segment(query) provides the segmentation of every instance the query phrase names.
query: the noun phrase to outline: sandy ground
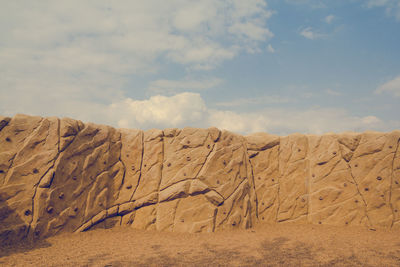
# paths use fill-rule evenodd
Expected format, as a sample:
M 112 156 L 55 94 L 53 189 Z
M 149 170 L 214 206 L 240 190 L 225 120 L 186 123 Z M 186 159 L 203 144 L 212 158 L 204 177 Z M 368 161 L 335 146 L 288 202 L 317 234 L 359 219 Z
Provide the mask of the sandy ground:
M 247 230 L 239 230 L 206 234 L 187 234 L 146 231 L 140 231 L 128 228 L 99 229 L 77 234 L 66 234 L 57 236 L 38 242 L 34 245 L 22 244 L 12 247 L 0 247 L 0 266 L 7 266 L 400 266 L 400 231 L 369 230 L 364 228 L 334 227 L 319 225 L 260 225 L 253 229 Z

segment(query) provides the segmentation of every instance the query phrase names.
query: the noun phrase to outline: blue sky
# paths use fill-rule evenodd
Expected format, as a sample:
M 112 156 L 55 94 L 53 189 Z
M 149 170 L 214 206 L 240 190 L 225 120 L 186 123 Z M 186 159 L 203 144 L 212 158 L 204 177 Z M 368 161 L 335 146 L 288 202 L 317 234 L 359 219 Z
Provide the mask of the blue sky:
M 0 15 L 0 115 L 23 113 L 35 115 L 68 117 L 120 127 L 136 128 L 207 127 L 214 126 L 244 134 L 261 131 L 284 135 L 295 132 L 314 133 L 375 130 L 388 131 L 400 128 L 400 0 L 346 0 L 328 1 L 306 0 L 250 0 L 158 1 L 143 1 L 23 1 L 3 1 Z

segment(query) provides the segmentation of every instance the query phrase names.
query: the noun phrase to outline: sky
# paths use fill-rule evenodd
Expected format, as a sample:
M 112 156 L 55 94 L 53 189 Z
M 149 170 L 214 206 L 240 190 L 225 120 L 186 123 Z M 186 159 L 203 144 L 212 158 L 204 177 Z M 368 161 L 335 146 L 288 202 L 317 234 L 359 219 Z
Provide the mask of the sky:
M 216 127 L 242 134 L 261 132 L 284 135 L 297 132 L 311 134 L 351 131 L 391 131 L 400 128 L 400 0 L 245 0 L 179 0 L 61 1 L 0 0 L 0 115 L 11 116 L 20 113 L 33 115 L 67 117 L 124 128 L 138 128 L 146 130 L 151 128 Z

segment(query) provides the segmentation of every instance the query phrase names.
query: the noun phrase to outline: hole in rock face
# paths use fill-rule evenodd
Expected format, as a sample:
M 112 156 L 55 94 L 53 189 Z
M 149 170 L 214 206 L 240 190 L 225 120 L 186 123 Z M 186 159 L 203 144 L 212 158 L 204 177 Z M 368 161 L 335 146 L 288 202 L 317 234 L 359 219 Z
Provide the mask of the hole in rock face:
M 348 225 L 348 222 L 346 220 L 345 224 Z
M 261 177 L 258 177 L 258 180 L 261 180 Z
M 47 209 L 48 214 L 49 213 L 52 213 L 53 211 L 53 207 L 49 206 Z
M 360 202 L 356 199 L 355 202 L 356 203 Z
M 187 144 L 190 144 L 190 141 L 188 139 Z
M 188 161 L 192 160 L 191 159 L 188 155 L 186 159 L 188 160 L 186 161 Z
M 185 176 L 186 176 L 186 173 L 182 174 Z
M 226 165 L 226 161 L 224 159 L 223 164 L 225 167 Z
M 272 182 L 276 181 L 272 178 L 272 180 L 271 178 Z
M 303 197 L 301 201 L 304 202 L 305 202 L 305 199 Z
M 168 163 L 167 166 L 170 167 L 171 165 L 171 163 Z
M 315 177 L 315 174 L 312 174 L 312 177 Z
M 262 217 L 262 220 L 265 220 L 265 217 Z
M 399 184 L 398 181 L 395 181 L 395 184 Z
M 321 197 L 319 197 L 319 200 L 322 201 L 324 199 Z
M 64 197 L 64 193 L 60 193 L 59 198 L 59 199 L 63 199 Z
M 182 224 L 184 221 L 184 219 L 181 219 Z
M 77 177 L 75 176 L 72 177 L 73 180 L 77 180 Z
M 220 184 L 220 181 L 218 180 L 215 182 L 218 184 Z
M 299 147 L 298 152 L 301 152 L 301 149 Z
M 74 212 L 77 212 L 78 211 L 78 207 L 75 207 L 74 210 Z
M 39 172 L 38 169 L 34 168 L 33 171 L 34 174 L 37 174 Z
M 345 187 L 347 187 L 347 184 L 345 183 L 342 185 Z
M 27 210 L 25 210 L 24 214 L 26 215 L 24 216 L 28 216 L 32 213 L 31 212 L 28 208 Z
M 393 211 L 397 213 L 399 211 L 396 209 Z
M 358 164 L 355 164 L 354 167 L 358 167 Z
M 132 185 L 127 185 L 126 187 L 127 189 L 131 189 L 132 187 Z
M 368 191 L 369 191 L 369 188 L 366 188 L 363 190 Z
M 235 220 L 232 224 L 232 226 L 236 226 L 236 222 Z
M 394 147 L 390 146 L 389 145 L 389 149 L 392 149 Z
M 106 165 L 106 161 L 103 161 L 103 164 Z
M 320 221 L 317 223 L 322 224 L 322 222 Z
M 135 170 L 135 166 L 133 165 L 132 165 L 131 170 L 134 171 Z
M 208 144 L 207 147 L 209 149 L 212 147 Z
M 337 154 L 336 150 L 334 153 L 333 151 L 333 155 L 336 155 Z
M 11 140 L 8 136 L 6 139 L 5 137 L 6 142 L 11 142 Z
M 382 181 L 382 177 L 378 176 L 376 179 L 380 181 L 381 179 Z
M 3 173 L 5 172 L 2 170 L 0 170 L 0 174 Z
M 147 167 L 147 164 L 144 164 L 144 167 Z

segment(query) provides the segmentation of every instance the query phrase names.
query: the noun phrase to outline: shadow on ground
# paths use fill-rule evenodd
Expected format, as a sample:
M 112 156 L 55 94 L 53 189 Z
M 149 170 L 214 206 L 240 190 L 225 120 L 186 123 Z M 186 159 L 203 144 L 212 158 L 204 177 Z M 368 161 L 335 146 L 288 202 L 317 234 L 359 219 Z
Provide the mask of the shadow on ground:
M 21 253 L 29 251 L 38 248 L 50 247 L 50 243 L 49 243 L 44 240 L 32 241 L 28 241 L 26 237 L 28 234 L 29 228 L 26 222 L 21 219 L 13 208 L 9 207 L 7 203 L 4 198 L 5 193 L 0 191 L 0 265 L 1 263 L 1 257 L 8 256 L 15 253 Z
M 131 261 L 127 262 L 121 261 L 112 261 L 103 266 L 373 266 L 367 264 L 365 259 L 360 259 L 353 254 L 350 256 L 345 257 L 338 255 L 336 258 L 323 261 L 317 259 L 317 250 L 302 242 L 291 242 L 286 238 L 277 238 L 272 240 L 264 240 L 257 250 L 258 257 L 246 255 L 241 248 L 233 249 L 222 249 L 215 247 L 211 247 L 207 244 L 203 245 L 204 250 L 183 254 L 179 254 L 175 256 L 169 255 L 161 249 L 161 246 L 155 245 L 152 248 L 157 256 L 152 256 L 136 261 Z M 318 250 L 319 255 L 323 254 L 320 248 Z

